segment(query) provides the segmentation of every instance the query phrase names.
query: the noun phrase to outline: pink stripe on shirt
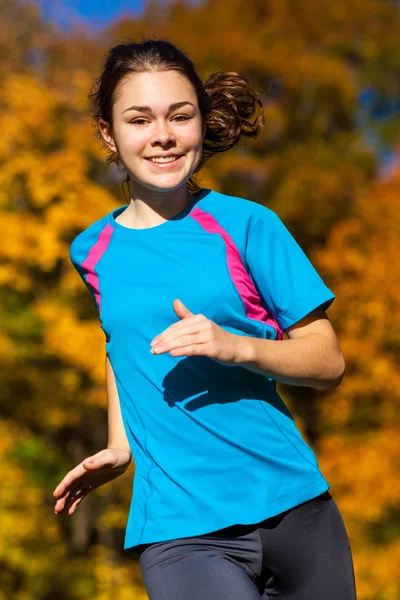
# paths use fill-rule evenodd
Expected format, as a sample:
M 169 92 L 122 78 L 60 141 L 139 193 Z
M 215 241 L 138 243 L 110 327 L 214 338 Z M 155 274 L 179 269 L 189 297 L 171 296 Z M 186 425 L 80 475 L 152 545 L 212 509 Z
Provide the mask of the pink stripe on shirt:
M 196 207 L 191 213 L 191 216 L 209 233 L 219 234 L 225 243 L 227 255 L 227 263 L 230 276 L 243 302 L 247 317 L 251 319 L 258 320 L 274 328 L 277 333 L 277 339 L 283 339 L 283 333 L 276 321 L 271 318 L 263 305 L 259 294 L 255 287 L 253 282 L 244 266 L 238 249 L 230 236 L 218 223 L 210 214 Z
M 90 249 L 87 257 L 83 262 L 81 266 L 87 272 L 86 281 L 92 287 L 99 312 L 100 310 L 100 302 L 99 279 L 98 275 L 95 272 L 95 267 L 107 249 L 114 229 L 110 224 L 107 224 L 105 228 L 101 231 L 95 244 Z

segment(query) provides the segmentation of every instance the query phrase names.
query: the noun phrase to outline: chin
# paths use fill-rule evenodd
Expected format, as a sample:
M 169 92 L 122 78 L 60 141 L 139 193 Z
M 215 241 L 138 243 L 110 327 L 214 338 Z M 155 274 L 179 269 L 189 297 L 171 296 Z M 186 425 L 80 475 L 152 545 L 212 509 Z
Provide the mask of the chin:
M 164 185 L 160 183 L 157 186 L 156 182 L 148 182 L 144 183 L 144 186 L 153 191 L 167 192 L 171 192 L 176 190 L 184 186 L 190 177 L 190 176 L 185 177 L 185 178 L 173 181 L 170 183 L 166 181 Z

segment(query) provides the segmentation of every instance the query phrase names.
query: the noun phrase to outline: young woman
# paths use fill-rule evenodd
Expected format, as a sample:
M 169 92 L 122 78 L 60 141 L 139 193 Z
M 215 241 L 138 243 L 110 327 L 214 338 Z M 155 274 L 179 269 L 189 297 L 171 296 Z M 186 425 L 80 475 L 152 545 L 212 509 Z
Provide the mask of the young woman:
M 163 39 L 117 45 L 109 51 L 92 96 L 96 123 L 110 153 L 107 160 L 124 166 L 132 192 L 129 204 L 115 209 L 80 233 L 71 244 L 71 259 L 95 301 L 106 338 L 106 375 L 109 409 L 109 446 L 70 470 L 54 491 L 56 513 L 72 514 L 89 492 L 125 472 L 134 454 L 135 477 L 124 547 L 138 552 L 147 593 L 151 600 L 237 599 L 354 600 L 355 590 L 352 558 L 344 523 L 311 448 L 306 444 L 276 389 L 276 380 L 296 385 L 332 388 L 340 385 L 345 363 L 336 336 L 325 311 L 335 298 L 276 214 L 260 204 L 199 187 L 194 177 L 209 156 L 233 147 L 243 135 L 255 137 L 263 127 L 262 117 L 250 122 L 260 98 L 237 73 L 215 73 L 203 85 L 187 55 Z

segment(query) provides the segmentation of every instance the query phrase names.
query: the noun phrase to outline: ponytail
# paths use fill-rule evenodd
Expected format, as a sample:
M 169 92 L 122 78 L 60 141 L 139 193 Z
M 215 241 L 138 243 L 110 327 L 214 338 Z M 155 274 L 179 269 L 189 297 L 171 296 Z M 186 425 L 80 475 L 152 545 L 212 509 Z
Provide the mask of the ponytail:
M 235 72 L 216 72 L 206 79 L 204 86 L 209 102 L 208 110 L 205 116 L 206 130 L 203 145 L 202 157 L 197 168 L 187 183 L 188 188 L 192 193 L 201 190 L 194 176 L 194 174 L 200 171 L 206 161 L 214 155 L 220 152 L 224 152 L 235 146 L 242 137 L 256 138 L 264 126 L 264 117 L 262 111 L 252 123 L 250 120 L 258 106 L 263 107 L 263 102 L 261 96 L 251 88 L 247 79 Z

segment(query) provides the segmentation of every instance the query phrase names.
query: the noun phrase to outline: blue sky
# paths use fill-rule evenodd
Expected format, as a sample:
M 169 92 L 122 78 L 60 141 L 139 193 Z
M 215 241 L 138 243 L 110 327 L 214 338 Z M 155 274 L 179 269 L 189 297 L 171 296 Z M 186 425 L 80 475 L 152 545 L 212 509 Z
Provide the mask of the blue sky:
M 44 17 L 49 21 L 54 23 L 61 29 L 68 30 L 72 25 L 80 23 L 89 31 L 95 33 L 108 26 L 114 21 L 124 16 L 131 16 L 140 15 L 143 11 L 146 4 L 146 0 L 18 0 L 23 3 L 32 3 L 40 6 Z M 190 3 L 195 3 L 200 0 L 186 0 Z M 158 0 L 165 4 L 170 0 Z
M 89 29 L 96 30 L 100 29 L 108 25 L 123 15 L 137 15 L 142 12 L 145 4 L 145 0 L 21 0 L 27 3 L 31 2 L 39 5 L 45 18 L 50 21 L 55 23 L 63 29 L 68 29 L 73 24 L 80 22 Z

